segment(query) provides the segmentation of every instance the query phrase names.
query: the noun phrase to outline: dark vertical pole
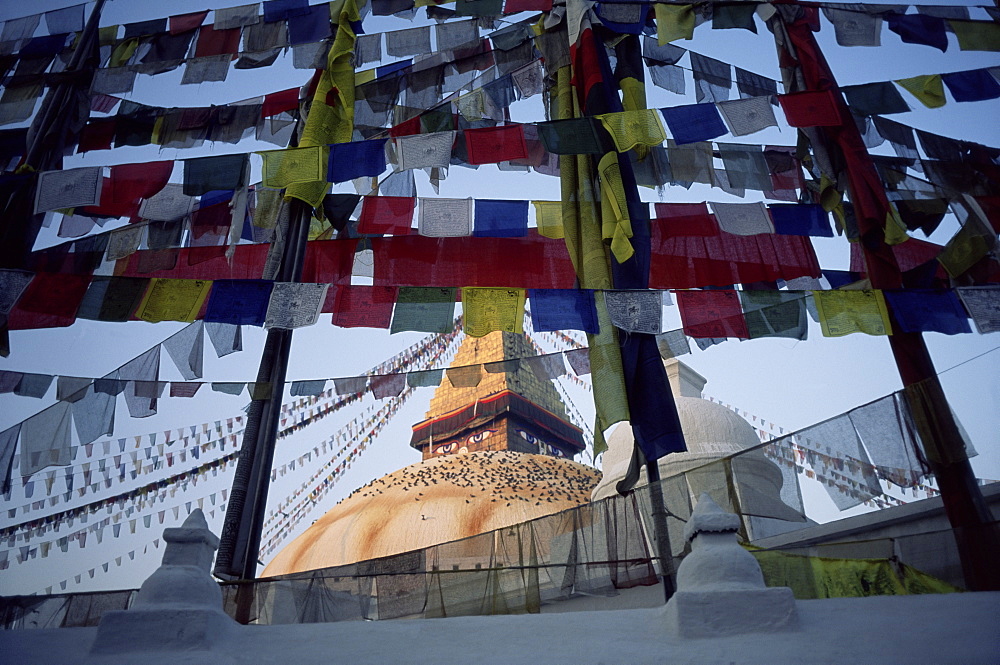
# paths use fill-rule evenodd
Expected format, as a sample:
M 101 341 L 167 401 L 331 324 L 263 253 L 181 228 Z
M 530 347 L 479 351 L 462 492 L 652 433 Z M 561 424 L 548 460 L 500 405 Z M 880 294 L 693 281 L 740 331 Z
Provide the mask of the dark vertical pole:
M 21 163 L 38 171 L 61 169 L 66 127 L 65 119 L 74 89 L 84 85 L 89 89 L 92 76 L 86 70 L 95 66 L 88 58 L 93 53 L 98 34 L 101 13 L 106 0 L 97 0 L 83 30 L 80 34 L 71 59 L 66 68 L 63 80 L 49 90 L 28 130 L 28 142 Z M 33 214 L 34 188 L 20 187 L 10 193 L 4 202 L 0 225 L 0 267 L 25 268 L 25 259 L 32 249 L 44 219 L 44 214 Z
M 273 328 L 268 331 L 257 377 L 258 382 L 271 384 L 271 392 L 269 398 L 251 401 L 236 473 L 230 495 L 214 571 L 215 575 L 224 579 L 253 580 L 256 575 L 259 548 L 266 507 L 283 387 L 285 382 L 293 330 Z M 298 282 L 301 278 L 308 236 L 309 209 L 300 200 L 291 202 L 292 209 L 277 281 Z M 249 623 L 254 589 L 247 583 L 237 588 L 237 621 Z
M 1000 553 L 1000 533 L 985 502 L 968 461 L 963 441 L 921 334 L 894 331 L 889 341 L 927 461 L 938 481 L 946 513 L 953 528 L 967 586 L 971 590 L 1000 590 L 1000 567 L 996 567 L 996 558 Z M 839 126 L 814 128 L 831 160 L 845 172 L 851 199 L 854 204 L 867 271 L 872 287 L 877 289 L 896 288 L 901 285 L 901 275 L 890 247 L 885 243 L 884 228 L 890 208 L 881 180 L 850 112 L 800 6 L 781 5 L 772 23 L 782 63 L 794 63 L 785 70 L 786 92 L 832 90 L 842 119 Z
M 664 592 L 665 601 L 669 601 L 675 591 L 673 560 L 672 551 L 666 521 L 667 515 L 663 495 L 658 460 L 646 463 L 649 485 L 654 533 L 660 558 L 660 569 Z

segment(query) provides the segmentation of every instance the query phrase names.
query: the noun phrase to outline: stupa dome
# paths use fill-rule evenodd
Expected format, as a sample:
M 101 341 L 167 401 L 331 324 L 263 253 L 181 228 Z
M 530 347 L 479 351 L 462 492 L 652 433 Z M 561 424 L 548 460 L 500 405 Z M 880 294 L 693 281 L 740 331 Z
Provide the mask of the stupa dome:
M 359 489 L 332 509 L 282 550 L 263 572 L 264 577 L 345 564 L 387 556 L 464 538 L 554 513 L 587 502 L 600 477 L 599 471 L 568 459 L 510 451 L 480 451 L 447 455 L 424 460 L 387 475 Z

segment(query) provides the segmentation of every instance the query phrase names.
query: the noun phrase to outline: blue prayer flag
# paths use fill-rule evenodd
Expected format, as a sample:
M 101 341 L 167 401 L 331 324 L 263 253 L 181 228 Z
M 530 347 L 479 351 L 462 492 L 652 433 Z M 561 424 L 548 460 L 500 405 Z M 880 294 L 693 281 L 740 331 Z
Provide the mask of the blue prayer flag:
M 480 199 L 475 199 L 474 237 L 526 237 L 527 231 L 528 201 Z
M 387 75 L 410 66 L 412 63 L 412 59 L 408 59 L 402 61 L 382 66 L 376 68 L 376 78 L 381 78 Z
M 837 289 L 848 284 L 855 282 L 861 279 L 861 274 L 856 272 L 837 270 L 821 270 L 822 274 L 828 281 L 833 289 Z
M 320 42 L 330 36 L 331 32 L 330 13 L 330 5 L 324 2 L 310 7 L 308 12 L 303 14 L 289 17 L 288 22 L 288 28 L 289 44 L 295 45 Z
M 598 315 L 593 290 L 545 289 L 529 289 L 529 296 L 533 328 L 537 331 L 579 330 L 595 334 L 599 333 Z
M 265 0 L 263 4 L 263 22 L 270 23 L 309 13 L 309 4 L 308 0 Z
M 386 163 L 384 147 L 386 139 L 373 139 L 369 140 L 334 144 L 330 145 L 328 172 L 327 180 L 336 183 L 348 181 L 359 177 L 368 176 L 374 177 L 380 175 L 386 168 Z
M 728 131 L 714 103 L 698 104 L 684 105 L 660 109 L 667 125 L 676 144 L 684 144 L 709 140 L 726 134 Z
M 956 102 L 983 101 L 1000 97 L 1000 84 L 990 73 L 988 69 L 976 69 L 942 75 L 942 79 L 954 98 Z
M 900 36 L 903 42 L 931 46 L 946 53 L 948 42 L 944 18 L 921 14 L 896 14 L 890 13 L 885 16 L 889 29 Z
M 887 290 L 883 292 L 896 323 L 903 332 L 936 332 L 951 335 L 971 332 L 968 317 L 955 291 L 948 289 L 907 289 L 905 290 Z
M 263 326 L 274 282 L 266 280 L 215 280 L 212 285 L 204 320 L 208 322 Z
M 768 207 L 776 234 L 806 236 L 830 237 L 834 235 L 829 222 L 828 214 L 820 204 L 773 204 Z

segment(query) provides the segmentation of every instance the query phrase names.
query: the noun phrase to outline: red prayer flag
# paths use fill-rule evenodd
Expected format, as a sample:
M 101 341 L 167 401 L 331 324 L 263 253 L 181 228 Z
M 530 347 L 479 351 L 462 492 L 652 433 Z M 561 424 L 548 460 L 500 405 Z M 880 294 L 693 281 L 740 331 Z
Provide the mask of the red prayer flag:
M 88 214 L 111 215 L 121 217 L 137 217 L 140 199 L 151 197 L 163 189 L 169 180 L 175 163 L 170 160 L 153 162 L 121 165 L 111 167 L 110 177 L 104 179 L 99 206 L 86 206 L 83 211 Z
M 651 224 L 651 252 L 650 287 L 663 289 L 682 288 L 699 288 L 707 286 L 727 286 L 762 281 L 786 280 L 804 276 L 819 277 L 820 269 L 812 244 L 807 236 L 790 236 L 771 234 L 740 236 L 722 232 L 716 237 L 667 237 L 659 224 Z
M 552 0 L 506 0 L 504 7 L 504 14 L 512 14 L 527 11 L 550 11 L 552 7 Z
M 231 261 L 225 256 L 225 247 L 204 247 L 183 249 L 155 250 L 146 250 L 134 252 L 129 258 L 119 261 L 120 270 L 116 270 L 116 275 L 139 277 L 160 277 L 180 279 L 261 279 L 270 244 L 237 245 Z M 169 255 L 176 257 L 171 265 L 165 265 Z M 155 260 L 157 256 L 163 257 L 163 261 Z
M 169 17 L 169 34 L 175 35 L 199 28 L 202 24 L 208 13 L 207 9 L 206 11 L 196 12 Z
M 404 122 L 389 128 L 388 131 L 389 136 L 394 137 L 406 136 L 420 134 L 422 129 L 420 116 L 419 115 Z
M 709 212 L 707 203 L 655 203 L 655 218 L 654 222 L 660 229 L 664 237 L 687 236 L 718 236 L 721 232 L 715 217 Z
M 203 57 L 237 53 L 239 49 L 242 28 L 216 30 L 212 24 L 200 27 L 195 50 L 195 57 Z
M 416 203 L 416 198 L 410 197 L 368 196 L 364 199 L 357 232 L 364 234 L 401 235 L 409 235 Z
M 103 118 L 91 119 L 84 127 L 81 131 L 78 144 L 78 152 L 83 153 L 95 150 L 107 150 L 111 149 L 116 130 L 116 117 Z
M 299 88 L 295 87 L 279 92 L 269 94 L 265 96 L 262 108 L 262 117 L 270 117 L 286 111 L 292 111 L 298 108 L 299 100 Z
M 675 293 L 683 324 L 684 333 L 695 338 L 723 338 L 728 337 L 749 338 L 749 336 L 738 293 L 732 289 L 726 290 L 692 291 L 679 291 Z
M 823 90 L 794 93 L 776 96 L 790 126 L 795 127 L 838 126 L 842 124 L 834 93 L 830 90 Z
M 944 247 L 937 244 L 915 238 L 911 238 L 905 242 L 891 246 L 891 250 L 898 264 L 900 271 L 905 272 L 924 264 L 936 258 L 943 251 Z M 867 273 L 860 243 L 850 243 L 850 271 L 865 274 Z M 939 266 L 938 271 L 941 277 L 944 277 L 944 266 Z
M 468 163 L 473 165 L 495 163 L 509 160 L 524 159 L 528 157 L 526 142 L 522 125 L 517 124 L 473 129 L 465 129 L 464 134 L 466 143 Z
M 7 321 L 10 330 L 62 327 L 72 325 L 76 319 L 76 313 L 92 279 L 90 274 L 37 273 L 10 312 Z
M 337 287 L 332 324 L 341 327 L 352 327 L 389 328 L 394 304 L 396 300 L 397 289 L 392 287 L 345 285 Z
M 357 243 L 357 239 L 339 239 L 335 240 L 315 241 L 308 242 L 301 281 L 305 282 L 339 284 L 350 282 Z M 327 296 L 328 301 L 335 290 L 330 288 Z M 328 312 L 333 311 L 332 308 L 322 310 Z

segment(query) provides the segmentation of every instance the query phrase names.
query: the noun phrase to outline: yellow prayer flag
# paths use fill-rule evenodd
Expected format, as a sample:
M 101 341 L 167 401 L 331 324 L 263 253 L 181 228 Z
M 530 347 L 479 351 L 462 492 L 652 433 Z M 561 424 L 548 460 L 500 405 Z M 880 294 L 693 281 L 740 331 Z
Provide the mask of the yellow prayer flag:
M 194 321 L 210 291 L 213 281 L 207 280 L 152 278 L 136 312 L 139 319 L 151 322 L 170 321 Z
M 979 222 L 975 216 L 970 216 L 964 225 L 949 241 L 942 252 L 936 257 L 952 278 L 957 278 L 963 274 L 990 252 L 996 244 L 996 234 Z
M 493 331 L 501 331 L 522 333 L 526 293 L 524 289 L 504 288 L 462 287 L 462 296 L 464 327 L 464 332 L 471 337 L 482 337 Z
M 280 189 L 292 184 L 319 181 L 326 181 L 326 169 L 328 157 L 328 148 L 324 146 L 309 147 L 278 150 L 261 151 L 257 153 L 263 158 L 262 181 L 264 186 L 273 189 Z
M 606 240 L 610 239 L 612 252 L 619 263 L 625 263 L 635 252 L 629 240 L 633 234 L 627 206 L 627 201 L 621 176 L 617 153 L 609 152 L 600 161 L 598 167 L 600 177 L 602 237 Z
M 356 0 L 344 0 L 338 16 L 336 37 L 328 55 L 326 68 L 320 78 L 313 98 L 299 143 L 300 147 L 313 147 L 352 141 L 355 97 L 355 74 L 352 61 L 356 37 L 350 23 L 361 20 Z M 286 198 L 298 198 L 314 209 L 320 206 L 330 185 L 325 178 L 310 182 L 293 183 L 286 188 Z
M 332 229 L 332 225 L 328 221 L 319 219 L 313 215 L 310 220 L 310 224 L 308 236 L 309 241 L 322 239 L 323 234 Z
M 562 201 L 532 201 L 535 208 L 536 222 L 538 233 L 544 237 L 555 239 L 560 239 L 564 238 L 564 231 L 562 215 Z
M 882 290 L 836 290 L 832 291 L 813 291 L 823 335 L 827 337 L 837 337 L 859 332 L 871 335 L 888 335 L 892 329 Z
M 1000 51 L 1000 24 L 990 21 L 947 20 L 956 36 L 961 50 L 966 51 Z
M 367 83 L 376 79 L 376 69 L 371 69 L 365 70 L 355 73 L 355 85 L 361 85 Z
M 885 226 L 885 242 L 889 245 L 897 245 L 910 239 L 906 232 L 906 226 L 899 214 L 895 206 L 890 203 L 889 211 L 887 212 Z
M 940 74 L 923 75 L 894 81 L 910 93 L 927 108 L 939 108 L 945 106 L 946 100 L 942 78 Z
M 692 40 L 695 26 L 694 5 L 679 5 L 656 3 L 654 7 L 657 26 L 658 43 L 662 46 L 679 39 Z
M 653 109 L 644 109 L 604 114 L 597 116 L 612 137 L 618 152 L 626 152 L 637 145 L 650 146 L 656 146 L 662 144 L 666 139 L 666 133 L 657 110 Z

